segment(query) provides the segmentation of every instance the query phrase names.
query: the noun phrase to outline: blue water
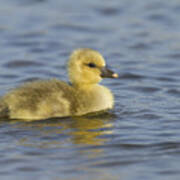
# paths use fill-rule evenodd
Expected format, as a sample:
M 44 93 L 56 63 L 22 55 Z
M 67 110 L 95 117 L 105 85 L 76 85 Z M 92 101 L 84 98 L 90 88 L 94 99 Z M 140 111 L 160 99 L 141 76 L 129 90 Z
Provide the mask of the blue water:
M 71 51 L 80 47 L 87 47 L 95 49 L 102 53 L 110 66 L 121 76 L 118 80 L 105 79 L 102 83 L 110 88 L 115 96 L 115 108 L 109 113 L 95 117 L 69 118 L 35 122 L 9 121 L 5 119 L 0 122 L 0 180 L 30 180 L 34 179 L 43 180 L 90 180 L 94 179 L 103 180 L 145 180 L 179 180 L 180 176 L 180 68 L 180 0 L 152 0 L 146 1 L 136 0 L 132 1 L 128 0 L 103 0 L 81 0 L 77 1 L 69 0 L 0 0 L 0 94 L 2 95 L 9 90 L 27 81 L 38 79 L 48 79 L 53 77 L 68 81 L 65 69 L 68 57 Z

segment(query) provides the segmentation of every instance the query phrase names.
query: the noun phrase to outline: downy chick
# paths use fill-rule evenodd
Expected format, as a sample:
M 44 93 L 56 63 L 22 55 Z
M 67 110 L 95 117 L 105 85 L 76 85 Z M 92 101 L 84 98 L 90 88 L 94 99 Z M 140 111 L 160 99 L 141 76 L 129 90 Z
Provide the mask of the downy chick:
M 110 90 L 103 86 L 98 84 L 102 79 L 106 77 L 113 78 L 117 78 L 118 74 L 114 73 L 110 70 L 106 68 L 106 64 L 104 59 L 100 53 L 94 50 L 85 48 L 75 50 L 71 55 L 68 62 L 68 71 L 69 77 L 71 84 L 55 79 L 49 80 L 36 81 L 27 83 L 9 92 L 2 97 L 0 101 L 0 117 L 6 117 L 12 119 L 22 119 L 33 120 L 46 119 L 54 117 L 79 116 L 84 115 L 90 113 L 108 110 L 113 108 L 114 103 L 113 96 Z

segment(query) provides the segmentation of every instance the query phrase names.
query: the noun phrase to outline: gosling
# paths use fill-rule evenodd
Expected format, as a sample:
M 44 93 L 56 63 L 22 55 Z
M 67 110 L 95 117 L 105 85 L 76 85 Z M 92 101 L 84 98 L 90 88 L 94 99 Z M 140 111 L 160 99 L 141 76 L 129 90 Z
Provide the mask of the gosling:
M 96 51 L 91 49 L 84 48 L 75 50 L 71 55 L 68 62 L 68 70 L 69 78 L 71 83 L 70 84 L 60 81 L 56 79 L 48 80 L 37 81 L 26 83 L 19 87 L 14 89 L 3 96 L 0 100 L 0 117 L 3 118 L 15 119 L 34 120 L 47 119 L 55 117 L 80 116 L 85 115 L 91 113 L 105 111 L 113 108 L 114 103 L 114 99 L 112 94 L 110 90 L 104 86 L 97 84 L 104 78 L 117 78 L 119 75 L 106 68 L 106 64 L 104 59 L 100 53 Z

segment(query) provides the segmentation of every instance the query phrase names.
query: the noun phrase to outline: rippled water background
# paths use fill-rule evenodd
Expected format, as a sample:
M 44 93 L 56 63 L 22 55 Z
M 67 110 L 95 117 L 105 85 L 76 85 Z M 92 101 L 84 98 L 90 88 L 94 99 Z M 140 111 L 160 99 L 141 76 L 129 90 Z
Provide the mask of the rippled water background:
M 67 80 L 65 68 L 69 54 L 73 49 L 81 47 L 89 47 L 99 50 L 105 57 L 111 67 L 120 74 L 120 78 L 116 80 L 104 80 L 103 84 L 111 88 L 116 98 L 116 107 L 111 113 L 96 117 L 85 117 L 73 119 L 72 118 L 32 122 L 1 121 L 0 126 L 0 180 L 7 180 L 30 180 L 34 179 L 43 180 L 90 180 L 94 179 L 103 180 L 138 180 L 143 179 L 152 180 L 179 180 L 180 176 L 180 0 L 151 0 L 147 1 L 135 0 L 103 0 L 82 0 L 76 1 L 68 0 L 0 0 L 0 91 L 1 95 L 10 89 L 26 81 L 37 79 L 46 79 L 54 77 Z

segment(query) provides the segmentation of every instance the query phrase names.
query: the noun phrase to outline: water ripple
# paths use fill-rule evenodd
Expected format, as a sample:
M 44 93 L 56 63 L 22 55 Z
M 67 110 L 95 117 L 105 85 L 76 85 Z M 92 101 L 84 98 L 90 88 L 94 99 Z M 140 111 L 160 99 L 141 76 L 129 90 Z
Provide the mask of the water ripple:
M 36 67 L 43 66 L 43 64 L 39 62 L 36 62 L 28 60 L 13 60 L 11 61 L 6 63 L 5 62 L 3 66 L 7 68 L 20 68 L 33 67 L 31 66 Z

